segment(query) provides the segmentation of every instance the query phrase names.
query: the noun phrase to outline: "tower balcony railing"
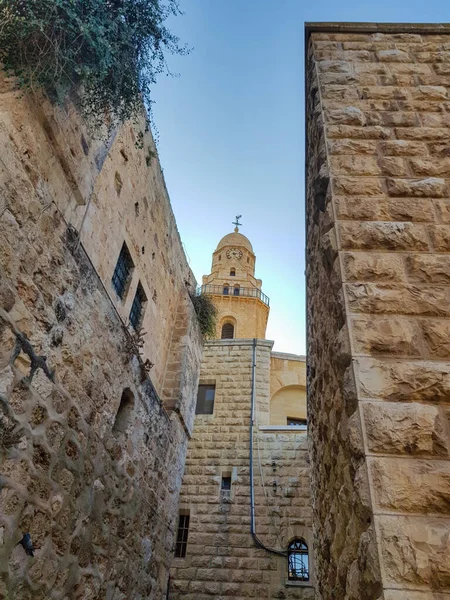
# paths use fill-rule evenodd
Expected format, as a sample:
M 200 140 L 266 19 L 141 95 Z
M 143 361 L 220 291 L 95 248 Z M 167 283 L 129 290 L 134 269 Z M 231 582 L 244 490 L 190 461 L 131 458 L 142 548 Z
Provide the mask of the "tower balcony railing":
M 254 288 L 247 288 L 234 285 L 224 286 L 226 285 L 217 285 L 208 284 L 197 287 L 197 295 L 202 294 L 200 293 L 214 295 L 250 297 L 259 299 L 268 306 L 270 302 L 269 297 L 264 294 L 260 289 Z

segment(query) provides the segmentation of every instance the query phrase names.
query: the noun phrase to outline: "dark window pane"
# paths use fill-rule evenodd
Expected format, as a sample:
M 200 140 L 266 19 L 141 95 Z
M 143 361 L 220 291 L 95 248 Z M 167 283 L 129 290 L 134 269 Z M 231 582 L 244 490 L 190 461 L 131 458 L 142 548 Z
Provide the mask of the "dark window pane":
M 196 414 L 213 414 L 215 393 L 215 385 L 199 385 L 197 399 Z
M 130 322 L 134 329 L 138 329 L 141 323 L 143 313 L 143 309 L 144 305 L 147 300 L 146 295 L 139 281 L 137 288 L 135 296 L 130 313 Z
M 221 488 L 221 490 L 231 490 L 231 477 L 222 477 Z
M 221 339 L 233 339 L 234 337 L 234 327 L 232 323 L 226 323 L 222 326 Z
M 131 256 L 125 243 L 124 242 L 112 278 L 112 283 L 113 287 L 120 299 L 123 299 L 124 295 L 131 272 L 134 266 Z
M 235 287 L 234 290 L 234 294 L 235 296 L 239 296 L 240 292 L 240 288 L 239 287 Z

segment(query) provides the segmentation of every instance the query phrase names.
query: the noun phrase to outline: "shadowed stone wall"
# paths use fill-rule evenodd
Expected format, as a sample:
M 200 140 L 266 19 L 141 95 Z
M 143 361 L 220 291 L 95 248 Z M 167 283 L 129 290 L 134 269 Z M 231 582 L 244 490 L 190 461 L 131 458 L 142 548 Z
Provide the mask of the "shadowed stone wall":
M 162 599 L 166 592 L 188 436 L 192 428 L 202 346 L 201 336 L 188 291 L 196 286 L 181 245 L 157 158 L 148 153 L 154 146 L 143 120 L 113 132 L 106 140 L 92 139 L 70 102 L 60 107 L 17 96 L 8 83 L 2 80 L 0 100 L 0 448 L 0 597 L 9 599 Z M 139 280 L 147 296 L 142 324 L 147 333 L 142 353 L 154 363 L 149 380 L 130 345 L 128 315 Z M 123 302 L 114 293 L 110 280 L 124 239 L 135 264 Z M 29 531 L 36 555 L 28 556 L 18 542 Z
M 396 31 L 394 26 L 312 24 L 307 49 L 307 265 L 309 358 L 309 405 L 316 568 L 319 597 L 325 599 L 443 600 L 450 597 L 450 470 L 449 453 L 450 351 L 448 341 L 450 326 L 450 225 L 449 150 L 450 30 L 444 26 L 406 26 Z

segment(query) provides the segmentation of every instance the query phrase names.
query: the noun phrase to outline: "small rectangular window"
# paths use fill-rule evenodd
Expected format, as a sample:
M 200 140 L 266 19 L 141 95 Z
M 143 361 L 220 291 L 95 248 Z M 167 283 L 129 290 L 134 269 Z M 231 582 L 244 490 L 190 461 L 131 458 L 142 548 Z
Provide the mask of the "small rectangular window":
M 128 249 L 124 241 L 122 246 L 112 279 L 112 284 L 114 289 L 121 300 L 123 300 L 130 278 L 131 273 L 134 267 L 134 264 Z
M 146 302 L 147 302 L 147 298 L 140 282 L 139 281 L 133 303 L 131 309 L 129 319 L 130 317 L 130 322 L 134 329 L 137 330 L 141 324 L 143 313 L 143 309 Z
M 223 476 L 221 482 L 221 490 L 226 491 L 230 491 L 231 489 L 231 476 Z
M 293 426 L 298 427 L 303 430 L 307 429 L 307 419 L 299 418 L 295 418 L 287 417 L 287 425 L 289 426 Z
M 215 391 L 215 385 L 199 385 L 198 389 L 196 410 L 196 414 L 213 414 L 214 407 Z
M 186 555 L 188 537 L 189 525 L 189 514 L 180 514 L 179 518 L 175 551 L 175 557 L 184 558 Z

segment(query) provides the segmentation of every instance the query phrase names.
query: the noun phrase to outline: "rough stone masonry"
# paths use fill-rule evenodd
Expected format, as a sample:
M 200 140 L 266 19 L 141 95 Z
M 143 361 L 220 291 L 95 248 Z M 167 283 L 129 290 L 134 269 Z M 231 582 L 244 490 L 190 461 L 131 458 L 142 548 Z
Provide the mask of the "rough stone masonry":
M 188 292 L 196 287 L 182 247 L 150 133 L 143 119 L 114 131 L 107 140 L 90 136 L 69 99 L 62 107 L 16 93 L 11 82 L 0 80 L 0 598 L 9 600 L 106 599 L 161 600 L 166 594 L 188 437 L 192 431 L 202 340 Z M 130 342 L 133 331 L 128 319 L 139 285 L 145 294 L 140 321 L 147 333 L 141 353 L 154 364 L 148 375 Z M 113 290 L 112 277 L 124 243 L 133 263 L 121 298 Z M 34 557 L 18 543 L 27 532 L 31 537 Z
M 310 24 L 306 26 L 307 193 L 308 385 L 312 484 L 318 597 L 324 599 L 444 600 L 450 598 L 450 466 L 449 455 L 450 367 L 450 31 L 449 25 Z

